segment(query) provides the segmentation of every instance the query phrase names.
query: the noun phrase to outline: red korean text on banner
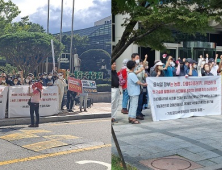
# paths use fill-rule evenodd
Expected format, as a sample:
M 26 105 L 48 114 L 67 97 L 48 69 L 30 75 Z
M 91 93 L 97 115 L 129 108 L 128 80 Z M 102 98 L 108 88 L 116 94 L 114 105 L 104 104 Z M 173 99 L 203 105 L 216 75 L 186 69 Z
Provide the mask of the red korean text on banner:
M 68 88 L 70 91 L 79 92 L 77 93 L 82 93 L 82 87 L 81 80 L 73 78 L 74 77 L 69 77 L 68 80 Z

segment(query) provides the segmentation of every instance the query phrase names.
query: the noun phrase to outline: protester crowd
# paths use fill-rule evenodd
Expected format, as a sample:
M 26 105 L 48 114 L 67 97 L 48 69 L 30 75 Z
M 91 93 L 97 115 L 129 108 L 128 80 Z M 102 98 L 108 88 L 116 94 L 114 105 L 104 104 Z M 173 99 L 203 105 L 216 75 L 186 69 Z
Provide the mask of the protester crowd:
M 149 109 L 149 98 L 146 81 L 146 77 L 174 77 L 183 76 L 187 78 L 190 76 L 196 76 L 200 77 L 205 76 L 215 76 L 220 75 L 222 66 L 222 54 L 220 57 L 220 62 L 218 62 L 218 54 L 216 54 L 215 58 L 209 58 L 209 54 L 206 54 L 205 59 L 201 54 L 197 61 L 190 58 L 185 58 L 176 60 L 171 56 L 163 55 L 164 61 L 158 60 L 153 63 L 153 67 L 149 68 L 147 60 L 148 56 L 146 55 L 144 60 L 141 60 L 140 55 L 134 52 L 131 56 L 131 60 L 124 59 L 122 63 L 122 67 L 117 73 L 116 68 L 116 63 L 114 62 L 111 67 L 112 71 L 112 111 L 111 109 L 112 117 L 112 122 L 117 122 L 116 118 L 117 116 L 117 111 L 119 103 L 119 99 L 122 91 L 123 95 L 122 104 L 122 108 L 121 113 L 128 114 L 129 123 L 136 124 L 140 124 L 139 120 L 144 120 L 145 115 L 141 114 L 143 109 Z
M 39 74 L 39 75 L 35 77 L 34 74 L 30 73 L 24 78 L 23 76 L 23 72 L 21 71 L 20 71 L 16 74 L 8 74 L 8 75 L 5 73 L 0 74 L 0 85 L 9 86 L 29 85 L 32 85 L 38 82 L 39 82 L 43 85 L 41 86 L 58 86 L 59 90 L 59 99 L 60 107 L 58 107 L 62 110 L 64 110 L 63 108 L 65 104 L 64 103 L 64 95 L 66 92 L 67 96 L 67 102 L 66 106 L 68 111 L 71 112 L 73 112 L 72 108 L 73 106 L 74 98 L 75 100 L 76 96 L 86 96 L 82 101 L 84 101 L 84 111 L 86 111 L 85 99 L 86 101 L 87 99 L 88 94 L 79 94 L 75 92 L 68 90 L 67 85 L 68 87 L 68 80 L 69 74 L 68 72 L 67 77 L 65 80 L 63 73 L 59 73 L 55 72 L 53 73 L 51 72 L 47 74 L 45 71 L 43 74 Z M 70 75 L 70 77 L 74 77 L 74 75 Z M 80 111 L 82 111 L 82 108 L 80 108 Z

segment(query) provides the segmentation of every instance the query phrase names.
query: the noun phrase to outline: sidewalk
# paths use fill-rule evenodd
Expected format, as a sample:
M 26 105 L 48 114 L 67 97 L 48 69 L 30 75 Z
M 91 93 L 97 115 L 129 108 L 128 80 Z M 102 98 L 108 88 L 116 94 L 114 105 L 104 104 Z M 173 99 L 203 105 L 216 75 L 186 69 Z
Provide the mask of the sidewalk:
M 181 169 L 192 170 L 190 169 L 207 170 L 214 170 L 222 168 L 222 116 L 194 117 L 182 119 L 164 121 L 154 122 L 152 120 L 150 108 L 141 112 L 146 115 L 145 120 L 141 120 L 139 125 L 128 123 L 128 115 L 124 115 L 120 112 L 121 108 L 121 104 L 117 116 L 117 122 L 113 126 L 123 155 L 126 162 L 140 170 L 154 169 L 176 170 Z M 112 140 L 112 154 L 118 155 L 115 145 Z M 169 156 L 181 156 L 179 157 L 175 157 L 160 159 Z
M 61 121 L 76 120 L 86 119 L 105 118 L 110 118 L 111 116 L 111 103 L 94 103 L 92 107 L 87 109 L 87 112 L 80 112 L 79 110 L 79 106 L 75 106 L 74 110 L 73 111 L 75 112 L 70 112 L 70 113 L 65 111 L 56 115 L 44 117 L 40 117 L 40 123 L 57 122 Z M 30 118 L 26 117 L 28 118 L 12 118 L 0 119 L 0 126 L 18 125 L 25 124 L 30 124 Z M 40 114 L 41 116 L 41 113 Z

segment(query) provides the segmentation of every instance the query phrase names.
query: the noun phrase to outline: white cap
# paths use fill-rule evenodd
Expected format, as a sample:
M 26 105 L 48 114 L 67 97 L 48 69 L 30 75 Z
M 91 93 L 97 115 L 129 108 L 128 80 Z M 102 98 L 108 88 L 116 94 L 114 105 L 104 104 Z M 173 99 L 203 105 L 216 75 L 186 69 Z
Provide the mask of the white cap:
M 163 66 L 164 64 L 160 61 L 159 63 L 158 61 L 155 65 L 155 67 L 158 66 Z

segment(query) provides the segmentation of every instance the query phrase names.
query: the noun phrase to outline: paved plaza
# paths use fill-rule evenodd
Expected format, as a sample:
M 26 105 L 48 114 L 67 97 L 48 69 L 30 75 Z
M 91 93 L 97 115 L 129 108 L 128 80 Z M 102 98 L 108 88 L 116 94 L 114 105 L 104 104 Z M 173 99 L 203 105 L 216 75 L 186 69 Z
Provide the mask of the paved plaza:
M 150 159 L 154 159 L 171 156 L 180 156 L 186 159 L 199 165 L 198 170 L 214 170 L 222 168 L 222 116 L 193 117 L 189 118 L 182 119 L 153 122 L 150 109 L 144 110 L 142 113 L 146 115 L 144 120 L 140 120 L 141 124 L 128 124 L 128 115 L 124 115 L 120 112 L 121 108 L 121 104 L 118 112 L 117 119 L 118 123 L 115 123 L 113 127 L 115 131 L 123 154 L 126 162 L 136 167 L 141 170 L 149 169 L 143 162 Z M 118 155 L 117 151 L 115 147 L 114 143 L 112 143 L 112 154 Z

